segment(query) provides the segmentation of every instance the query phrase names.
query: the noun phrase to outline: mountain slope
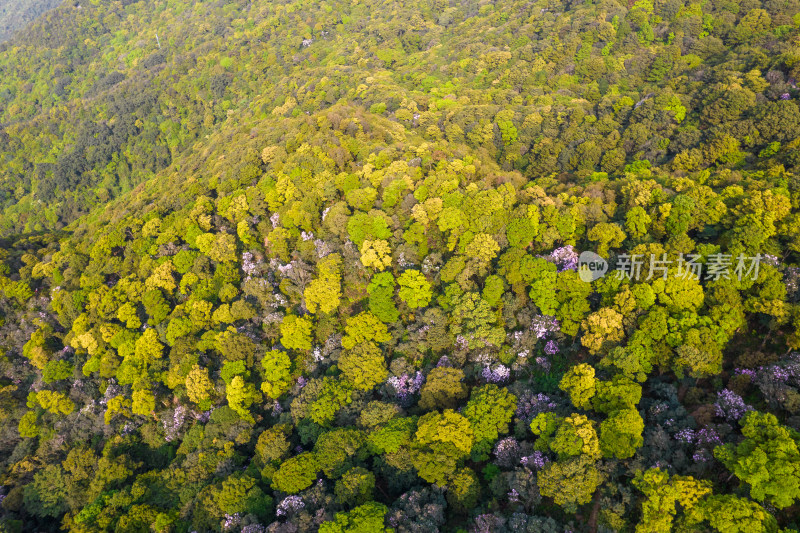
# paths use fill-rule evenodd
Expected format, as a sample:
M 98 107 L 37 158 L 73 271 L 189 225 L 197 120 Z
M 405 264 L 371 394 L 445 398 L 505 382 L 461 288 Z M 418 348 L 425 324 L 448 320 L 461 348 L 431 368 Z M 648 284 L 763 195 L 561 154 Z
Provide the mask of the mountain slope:
M 795 79 L 800 63 L 798 2 L 514 2 L 169 2 L 93 2 L 59 7 L 0 48 L 0 197 L 0 531 L 464 532 L 795 531 L 800 493 L 800 180 L 797 173 L 800 126 Z M 608 259 L 609 273 L 589 284 L 578 272 L 578 252 L 586 250 Z
M 792 6 L 773 6 L 756 22 L 709 4 L 709 14 L 669 5 L 667 17 L 653 14 L 649 3 L 630 10 L 614 3 L 570 6 L 566 17 L 557 5 L 514 3 L 454 6 L 418 4 L 372 6 L 236 3 L 93 3 L 61 7 L 6 47 L 0 65 L 0 124 L 8 141 L 0 153 L 1 226 L 6 234 L 62 227 L 83 213 L 147 180 L 230 115 L 247 109 L 267 121 L 273 109 L 298 102 L 296 112 L 314 113 L 342 99 L 368 107 L 385 104 L 387 113 L 427 134 L 431 125 L 448 137 L 478 148 L 501 110 L 501 120 L 513 124 L 517 135 L 507 135 L 490 155 L 535 177 L 555 171 L 619 173 L 624 164 L 644 157 L 658 165 L 682 153 L 676 166 L 690 170 L 717 163 L 712 157 L 697 154 L 730 131 L 740 142 L 739 150 L 752 158 L 768 143 L 786 141 L 797 129 L 797 104 L 780 96 L 791 93 L 797 47 L 786 33 L 792 31 Z M 585 122 L 613 104 L 615 108 L 605 121 Z M 731 71 L 731 61 L 750 64 L 746 72 Z

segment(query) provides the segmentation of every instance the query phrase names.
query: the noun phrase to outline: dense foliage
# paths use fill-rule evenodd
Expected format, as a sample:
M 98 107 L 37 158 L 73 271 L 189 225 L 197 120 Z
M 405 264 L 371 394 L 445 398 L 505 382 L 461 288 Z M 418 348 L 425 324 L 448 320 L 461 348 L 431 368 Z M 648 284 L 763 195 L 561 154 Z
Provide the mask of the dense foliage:
M 795 0 L 584 2 L 209 2 L 93 2 L 54 9 L 0 48 L 0 531 L 142 531 L 343 532 L 794 531 L 800 524 L 800 196 L 799 159 L 800 2 Z M 611 273 L 590 283 L 577 272 L 578 251 L 593 250 L 610 261 Z M 636 277 L 614 273 L 635 255 L 659 260 Z M 746 270 L 739 257 L 759 257 L 758 271 Z M 688 263 L 703 269 L 698 278 L 686 273 Z

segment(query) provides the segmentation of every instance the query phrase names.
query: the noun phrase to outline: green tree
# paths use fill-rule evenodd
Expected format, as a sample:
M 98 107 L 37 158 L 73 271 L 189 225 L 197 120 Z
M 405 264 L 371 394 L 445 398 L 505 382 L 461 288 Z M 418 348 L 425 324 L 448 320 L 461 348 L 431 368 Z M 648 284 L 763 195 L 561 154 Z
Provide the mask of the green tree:
M 611 345 L 620 341 L 624 338 L 623 316 L 613 308 L 602 308 L 586 317 L 582 324 L 584 330 L 584 334 L 581 338 L 581 344 L 587 348 L 592 355 L 600 351 L 606 346 Z
M 632 457 L 636 451 L 643 443 L 642 433 L 644 429 L 644 423 L 638 411 L 634 409 L 622 409 L 610 413 L 608 418 L 601 423 L 600 430 L 600 447 L 605 457 L 614 457 L 618 459 L 626 459 Z
M 430 284 L 422 273 L 416 270 L 405 270 L 397 280 L 400 287 L 398 295 L 410 308 L 414 309 L 427 306 L 433 295 Z
M 253 478 L 245 475 L 233 474 L 222 482 L 218 489 L 213 491 L 213 502 L 220 513 L 220 519 L 224 515 L 251 514 L 257 517 L 265 517 L 273 499 L 264 494 Z
M 413 458 L 413 463 L 420 477 L 428 482 L 443 485 L 448 481 L 455 472 L 459 462 L 468 456 L 474 444 L 474 433 L 468 419 L 450 409 L 445 409 L 442 414 L 436 411 L 425 414 L 419 420 L 415 435 L 414 444 L 416 448 Z
M 769 30 L 772 24 L 771 18 L 768 12 L 763 9 L 751 9 L 740 21 L 733 33 L 734 38 L 742 43 L 752 41 L 761 34 Z
M 335 484 L 334 491 L 337 501 L 345 505 L 359 505 L 371 500 L 373 492 L 375 488 L 375 477 L 373 473 L 366 469 L 361 467 L 354 467 L 344 473 L 342 477 Z
M 364 312 L 357 315 L 347 318 L 347 324 L 345 327 L 345 336 L 341 339 L 342 347 L 349 350 L 353 348 L 358 344 L 373 341 L 376 343 L 383 343 L 388 342 L 391 338 L 388 332 L 387 326 L 379 320 L 376 316 L 369 312 Z
M 469 420 L 475 436 L 475 445 L 472 452 L 477 451 L 480 456 L 488 456 L 488 452 L 499 436 L 508 433 L 508 426 L 512 419 L 516 409 L 517 401 L 515 396 L 493 384 L 489 384 L 472 390 L 470 399 L 463 411 L 464 416 Z
M 128 329 L 137 329 L 141 327 L 141 321 L 139 318 L 136 305 L 131 302 L 127 302 L 122 305 L 119 308 L 116 315 L 117 319 L 124 323 Z
M 371 342 L 362 342 L 344 351 L 340 357 L 338 366 L 350 384 L 357 390 L 370 390 L 378 384 L 383 382 L 388 376 L 388 370 L 386 366 L 385 358 L 380 348 Z
M 453 308 L 451 314 L 451 333 L 455 336 L 462 335 L 471 349 L 487 346 L 501 346 L 505 338 L 505 331 L 497 325 L 497 314 L 487 301 L 475 292 L 468 292 L 456 296 L 453 300 Z
M 800 495 L 800 454 L 797 443 L 800 436 L 779 424 L 778 420 L 773 414 L 750 411 L 740 421 L 745 440 L 737 445 L 730 443 L 714 448 L 714 456 L 741 480 L 749 485 L 751 497 L 758 501 L 765 501 L 780 509 L 790 506 Z
M 283 462 L 275 473 L 272 479 L 272 487 L 276 490 L 291 494 L 295 494 L 309 487 L 317 478 L 318 465 L 315 454 L 308 452 L 304 452 L 294 457 L 292 457 Z
M 229 234 L 223 233 L 214 234 L 210 233 L 205 233 L 197 237 L 196 242 L 197 248 L 214 261 L 220 263 L 236 261 L 236 240 L 234 236 Z
M 293 315 L 286 315 L 281 323 L 280 329 L 281 331 L 281 344 L 288 349 L 297 350 L 309 350 L 313 347 L 311 343 L 312 323 L 310 319 Z
M 277 425 L 265 430 L 260 434 L 255 447 L 256 456 L 262 465 L 269 464 L 281 460 L 289 453 L 291 445 L 286 435 L 286 429 L 284 425 Z
M 549 448 L 562 459 L 582 455 L 594 460 L 599 459 L 601 454 L 600 447 L 594 423 L 585 416 L 577 414 L 573 414 L 564 418 L 558 426 L 553 437 L 549 442 Z
M 328 477 L 334 479 L 339 477 L 352 466 L 353 460 L 359 457 L 364 447 L 366 440 L 364 433 L 360 430 L 347 428 L 338 428 L 322 433 L 316 440 L 314 450 L 317 460 L 318 467 Z
M 261 398 L 252 383 L 245 382 L 241 375 L 237 375 L 232 379 L 230 384 L 226 388 L 226 395 L 230 408 L 237 412 L 243 419 L 253 423 L 254 421 L 249 409 L 253 402 Z
M 509 223 L 506 229 L 506 234 L 510 245 L 514 247 L 527 248 L 533 241 L 537 234 L 538 226 L 538 220 L 535 222 L 526 216 L 520 218 L 516 218 Z
M 21 437 L 26 438 L 33 438 L 38 436 L 40 431 L 37 425 L 37 417 L 35 411 L 27 411 L 20 419 L 18 426 L 18 431 Z
M 589 241 L 598 243 L 596 253 L 603 257 L 607 257 L 610 248 L 618 248 L 627 237 L 625 233 L 619 225 L 613 223 L 601 222 L 590 229 L 587 234 Z
M 171 309 L 160 290 L 151 290 L 144 293 L 142 300 L 142 304 L 144 305 L 145 311 L 149 317 L 148 323 L 153 327 L 163 321 L 168 315 Z
M 456 472 L 448 482 L 448 487 L 447 498 L 451 506 L 464 512 L 474 509 L 480 499 L 481 491 L 481 487 L 479 479 L 473 470 L 467 467 L 463 467 Z
M 635 206 L 626 212 L 625 230 L 635 239 L 641 239 L 647 235 L 648 233 L 649 226 L 652 220 L 643 207 L 639 206 Z
M 142 364 L 149 364 L 161 358 L 163 354 L 164 345 L 159 340 L 156 332 L 154 328 L 149 328 L 135 341 L 134 352 L 136 360 Z
M 320 260 L 317 265 L 319 277 L 309 282 L 304 291 L 304 296 L 306 308 L 312 313 L 320 312 L 326 314 L 333 312 L 338 307 L 341 294 L 341 257 L 337 254 L 330 254 Z
M 396 307 L 393 300 L 395 285 L 394 276 L 389 272 L 382 272 L 374 275 L 367 288 L 369 296 L 369 305 L 370 311 L 382 321 L 386 323 L 396 322 L 399 317 L 399 312 Z
M 648 498 L 642 504 L 642 517 L 636 528 L 636 533 L 656 533 L 672 530 L 673 522 L 677 512 L 676 506 L 678 502 L 683 510 L 690 513 L 699 500 L 711 493 L 710 483 L 706 481 L 697 481 L 691 477 L 675 476 L 671 478 L 667 472 L 657 468 L 653 468 L 642 472 L 638 472 L 632 484 Z
M 711 495 L 698 502 L 687 515 L 689 515 L 686 523 L 698 528 L 701 522 L 706 522 L 716 531 L 728 533 L 765 533 L 778 531 L 778 525 L 776 519 L 761 506 L 755 502 L 732 495 Z
M 592 401 L 592 404 L 595 410 L 605 413 L 610 413 L 619 409 L 627 409 L 634 408 L 640 400 L 642 395 L 642 387 L 624 375 L 618 374 L 613 377 L 611 381 L 605 381 L 597 380 L 595 387 L 596 393 Z
M 578 506 L 589 502 L 601 481 L 601 475 L 593 461 L 586 454 L 563 461 L 551 462 L 541 470 L 537 478 L 541 494 L 547 497 L 551 497 L 557 505 L 564 507 L 569 512 L 574 512 Z
M 420 407 L 427 410 L 439 408 L 455 408 L 459 401 L 467 397 L 467 387 L 463 382 L 465 375 L 463 371 L 455 368 L 441 367 L 436 367 L 428 374 L 427 379 L 420 392 L 421 398 L 419 403 Z
M 384 527 L 384 518 L 389 509 L 385 505 L 375 502 L 369 502 L 354 508 L 349 512 L 342 512 L 336 513 L 334 521 L 323 522 L 319 528 L 319 533 L 377 533 L 394 531 Z
M 464 253 L 469 257 L 476 258 L 480 261 L 487 263 L 495 258 L 500 249 L 500 247 L 491 235 L 483 233 L 479 233 L 465 246 Z
M 530 271 L 525 277 L 531 279 L 531 287 L 529 292 L 529 296 L 533 302 L 543 314 L 550 315 L 554 315 L 557 308 L 556 291 L 557 272 L 556 265 L 542 258 L 534 258 L 530 263 L 529 267 Z
M 495 306 L 500 302 L 502 297 L 505 292 L 506 287 L 501 276 L 494 275 L 489 275 L 484 282 L 484 287 L 481 295 L 484 300 L 491 305 Z
M 264 381 L 261 384 L 261 389 L 269 398 L 276 399 L 280 398 L 291 386 L 292 382 L 291 375 L 291 360 L 286 352 L 278 350 L 271 350 L 265 354 L 261 362 L 263 370 Z
M 588 298 L 592 291 L 592 284 L 581 281 L 576 271 L 566 270 L 557 274 L 556 289 L 556 299 L 558 307 L 555 315 L 560 322 L 561 330 L 564 334 L 573 336 L 577 335 L 581 324 L 591 309 Z
M 74 368 L 69 362 L 61 360 L 62 361 L 48 361 L 43 370 L 42 371 L 42 377 L 44 382 L 48 384 L 69 378 L 73 374 Z
M 595 371 L 593 367 L 585 362 L 571 367 L 563 376 L 559 384 L 560 389 L 569 394 L 572 403 L 577 408 L 589 410 L 592 406 L 591 402 L 596 393 L 596 384 Z
M 416 417 L 402 417 L 392 419 L 383 424 L 378 427 L 368 435 L 368 442 L 370 450 L 377 454 L 395 453 L 403 446 L 408 445 L 411 441 L 417 426 L 417 421 Z
M 652 370 L 648 355 L 643 348 L 631 346 L 627 347 L 616 346 L 598 363 L 601 368 L 611 368 L 619 372 L 626 377 L 641 382 L 645 381 L 648 373 Z
M 66 480 L 62 468 L 57 465 L 47 465 L 33 476 L 33 482 L 24 487 L 24 499 L 25 509 L 32 514 L 42 518 L 58 518 L 68 510 L 67 496 L 68 497 Z
M 147 289 L 162 289 L 170 293 L 177 287 L 173 274 L 175 269 L 171 260 L 167 260 L 154 269 L 150 276 L 146 280 L 145 285 Z

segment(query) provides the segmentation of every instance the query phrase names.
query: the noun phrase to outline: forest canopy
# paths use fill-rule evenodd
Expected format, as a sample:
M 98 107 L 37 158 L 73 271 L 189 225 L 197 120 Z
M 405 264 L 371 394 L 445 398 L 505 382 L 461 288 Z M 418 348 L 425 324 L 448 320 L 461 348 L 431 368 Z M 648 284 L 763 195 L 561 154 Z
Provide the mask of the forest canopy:
M 696 531 L 787 533 L 800 530 L 800 108 L 800 1 L 663 0 L 400 2 L 89 1 L 63 3 L 0 45 L 0 531 L 314 532 L 636 532 Z M 605 269 L 586 277 L 587 256 Z

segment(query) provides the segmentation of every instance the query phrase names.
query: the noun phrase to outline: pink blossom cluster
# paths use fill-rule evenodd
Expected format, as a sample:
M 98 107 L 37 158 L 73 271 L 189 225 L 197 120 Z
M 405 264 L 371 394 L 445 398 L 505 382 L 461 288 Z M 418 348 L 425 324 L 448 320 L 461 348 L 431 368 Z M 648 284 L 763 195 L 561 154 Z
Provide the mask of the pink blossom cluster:
M 544 352 L 549 355 L 554 355 L 558 353 L 560 351 L 558 343 L 554 340 L 549 340 L 546 344 L 544 348 Z
M 524 466 L 535 469 L 539 470 L 543 468 L 547 465 L 550 461 L 545 454 L 539 451 L 534 451 L 532 455 L 524 457 L 519 462 Z
M 556 264 L 560 273 L 567 270 L 577 270 L 578 262 L 578 254 L 570 244 L 566 246 L 554 249 L 547 257 L 548 260 Z
M 737 421 L 743 417 L 747 412 L 752 410 L 753 408 L 745 403 L 741 396 L 728 389 L 724 389 L 718 392 L 717 396 L 717 400 L 715 404 L 715 412 L 716 416 L 723 418 L 729 421 Z
M 703 428 L 696 432 L 696 437 L 698 445 L 704 445 L 717 446 L 722 444 L 722 440 L 715 430 L 711 428 Z
M 520 446 L 517 440 L 513 437 L 508 437 L 501 440 L 496 444 L 493 452 L 495 456 L 498 466 L 510 468 L 519 463 L 521 452 Z
M 690 428 L 684 428 L 676 433 L 673 437 L 677 440 L 684 443 L 692 443 L 695 439 L 695 431 Z
M 537 339 L 542 339 L 552 333 L 558 332 L 560 328 L 558 320 L 554 317 L 547 315 L 537 315 L 532 318 L 530 329 L 536 335 Z
M 419 391 L 425 381 L 425 377 L 421 372 L 417 371 L 413 377 L 407 374 L 404 374 L 400 376 L 392 376 L 388 378 L 387 383 L 393 389 L 396 396 L 402 401 L 406 401 Z
M 227 531 L 239 526 L 240 526 L 241 522 L 241 517 L 238 512 L 234 514 L 230 515 L 226 514 L 222 524 L 222 530 Z
M 553 411 L 557 406 L 548 396 L 542 393 L 534 394 L 530 392 L 525 392 L 519 398 L 515 415 L 527 425 L 540 413 Z
M 511 372 L 509 368 L 501 363 L 493 366 L 489 365 L 485 366 L 482 372 L 482 376 L 484 380 L 490 383 L 504 383 L 510 378 Z
M 165 417 L 162 419 L 162 423 L 165 433 L 165 439 L 168 443 L 174 440 L 178 437 L 179 432 L 183 425 L 187 412 L 186 408 L 180 405 L 174 410 L 172 417 Z
M 258 265 L 255 261 L 252 253 L 248 251 L 242 254 L 242 269 L 248 278 L 256 274 Z
M 280 517 L 292 515 L 301 510 L 305 507 L 305 503 L 301 497 L 295 495 L 284 498 L 279 504 L 276 509 L 276 515 Z

